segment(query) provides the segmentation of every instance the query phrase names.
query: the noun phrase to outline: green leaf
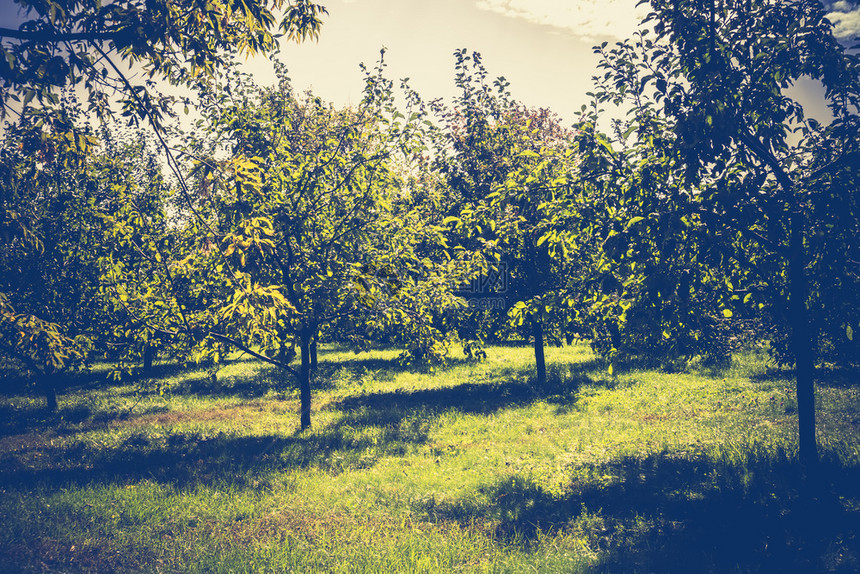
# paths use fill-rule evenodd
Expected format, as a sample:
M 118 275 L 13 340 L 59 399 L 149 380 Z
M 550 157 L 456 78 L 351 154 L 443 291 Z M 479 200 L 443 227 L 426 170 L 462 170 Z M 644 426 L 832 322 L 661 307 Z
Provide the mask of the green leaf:
M 733 316 L 733 312 L 729 309 L 724 309 L 723 308 L 722 313 L 725 318 L 730 318 Z

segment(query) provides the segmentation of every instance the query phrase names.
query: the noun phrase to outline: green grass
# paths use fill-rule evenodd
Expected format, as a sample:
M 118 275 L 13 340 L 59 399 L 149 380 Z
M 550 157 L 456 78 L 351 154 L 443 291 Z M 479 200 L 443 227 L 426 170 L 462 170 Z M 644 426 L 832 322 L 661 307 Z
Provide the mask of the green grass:
M 161 366 L 159 376 L 141 385 L 82 385 L 62 395 L 60 413 L 46 415 L 39 401 L 16 395 L 0 401 L 0 571 L 21 572 L 618 572 L 854 572 L 860 570 L 860 381 L 848 374 L 828 374 L 818 386 L 818 429 L 824 469 L 817 485 L 805 482 L 796 459 L 796 405 L 790 373 L 768 368 L 765 356 L 747 352 L 720 373 L 694 367 L 684 374 L 632 369 L 612 377 L 584 344 L 548 350 L 549 384 L 535 388 L 530 348 L 490 347 L 485 363 L 454 362 L 433 372 L 404 369 L 396 363 L 397 350 L 356 353 L 324 348 L 315 387 L 312 431 L 298 433 L 298 396 L 289 377 L 256 362 L 236 361 L 210 380 L 205 372 Z

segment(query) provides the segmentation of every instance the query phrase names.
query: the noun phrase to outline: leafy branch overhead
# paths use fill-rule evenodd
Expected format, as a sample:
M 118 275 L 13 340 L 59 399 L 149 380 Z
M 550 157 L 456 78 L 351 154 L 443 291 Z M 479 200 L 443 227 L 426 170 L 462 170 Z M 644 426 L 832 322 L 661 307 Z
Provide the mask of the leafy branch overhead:
M 159 94 L 157 84 L 163 80 L 175 85 L 190 85 L 203 78 L 211 78 L 226 62 L 227 54 L 267 54 L 277 50 L 277 38 L 282 34 L 293 40 L 314 39 L 318 37 L 326 9 L 307 0 L 219 0 L 203 2 L 192 0 L 155 0 L 144 3 L 130 0 L 103 3 L 98 0 L 16 0 L 23 23 L 16 29 L 0 27 L 0 99 L 3 116 L 33 102 L 50 107 L 58 104 L 58 90 L 75 86 L 87 92 L 89 110 L 101 116 L 111 115 L 111 101 L 119 94 L 123 115 L 135 122 L 145 118 L 159 126 L 173 101 Z

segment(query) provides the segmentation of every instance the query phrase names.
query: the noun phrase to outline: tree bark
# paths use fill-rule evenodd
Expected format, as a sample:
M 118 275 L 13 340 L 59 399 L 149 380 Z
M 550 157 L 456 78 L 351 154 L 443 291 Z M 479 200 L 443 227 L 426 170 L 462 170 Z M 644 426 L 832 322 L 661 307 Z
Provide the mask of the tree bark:
M 800 209 L 792 213 L 790 222 L 791 226 L 789 244 L 790 253 L 789 266 L 789 319 L 792 332 L 792 349 L 795 356 L 799 436 L 799 456 L 801 463 L 808 467 L 817 465 L 818 458 L 815 428 L 815 352 L 813 344 L 814 339 L 807 306 L 808 296 L 808 285 L 805 271 L 804 216 Z
M 151 373 L 152 369 L 153 360 L 155 353 L 153 346 L 149 342 L 145 346 L 143 356 L 143 373 L 147 374 Z
M 46 407 L 49 412 L 53 413 L 57 411 L 58 405 L 56 390 L 50 375 L 40 375 L 39 386 L 41 387 L 46 399 Z
M 299 372 L 300 400 L 300 412 L 301 430 L 309 429 L 311 425 L 311 386 L 310 382 L 311 374 L 311 342 L 312 336 L 310 330 L 303 329 L 300 335 L 300 348 L 301 362 Z
M 544 337 L 542 319 L 539 314 L 532 315 L 532 322 L 534 342 L 534 349 L 536 362 L 537 380 L 538 387 L 545 387 L 546 383 L 546 370 L 544 348 Z

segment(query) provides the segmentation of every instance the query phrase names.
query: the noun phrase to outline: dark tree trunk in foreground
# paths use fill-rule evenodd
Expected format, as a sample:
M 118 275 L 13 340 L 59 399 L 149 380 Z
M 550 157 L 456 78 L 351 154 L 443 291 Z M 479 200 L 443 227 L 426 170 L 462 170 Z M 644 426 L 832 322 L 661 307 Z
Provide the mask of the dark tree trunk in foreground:
M 300 405 L 301 413 L 300 418 L 302 431 L 311 427 L 311 386 L 310 382 L 311 374 L 311 330 L 303 329 L 300 335 L 300 348 L 301 362 L 299 372 L 300 400 Z
M 815 366 L 815 355 L 812 329 L 807 308 L 808 292 L 807 278 L 805 273 L 804 222 L 803 213 L 798 210 L 791 214 L 791 231 L 789 243 L 790 254 L 789 267 L 789 319 L 792 332 L 792 344 L 796 365 L 796 390 L 798 406 L 799 446 L 799 456 L 802 463 L 808 467 L 815 466 L 818 461 L 818 457 L 815 430 L 815 392 L 814 388 Z
M 532 320 L 534 343 L 534 349 L 536 362 L 537 378 L 537 386 L 544 387 L 546 383 L 546 370 L 544 348 L 544 337 L 542 320 L 538 313 L 532 316 Z

